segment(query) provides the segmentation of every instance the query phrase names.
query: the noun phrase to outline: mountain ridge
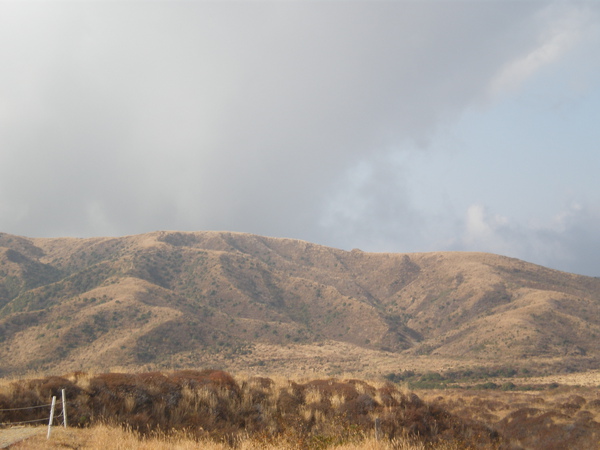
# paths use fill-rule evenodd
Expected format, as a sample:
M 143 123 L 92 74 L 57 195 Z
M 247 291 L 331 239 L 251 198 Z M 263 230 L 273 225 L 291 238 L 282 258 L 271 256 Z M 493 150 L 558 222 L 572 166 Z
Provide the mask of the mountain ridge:
M 76 370 L 118 366 L 181 367 L 208 364 L 231 367 L 268 368 L 270 364 L 285 364 L 276 354 L 314 355 L 298 364 L 298 369 L 319 367 L 328 372 L 359 369 L 361 359 L 375 357 L 386 361 L 376 371 L 425 359 L 462 362 L 525 364 L 534 359 L 576 367 L 600 361 L 600 280 L 550 269 L 508 257 L 478 252 L 380 253 L 341 250 L 304 241 L 230 232 L 207 231 L 193 232 L 159 231 L 140 235 L 88 238 L 29 238 L 0 233 L 0 342 L 1 374 L 22 373 L 29 370 Z M 341 353 L 358 355 L 354 364 L 333 352 L 327 360 L 313 356 L 325 348 L 339 348 Z

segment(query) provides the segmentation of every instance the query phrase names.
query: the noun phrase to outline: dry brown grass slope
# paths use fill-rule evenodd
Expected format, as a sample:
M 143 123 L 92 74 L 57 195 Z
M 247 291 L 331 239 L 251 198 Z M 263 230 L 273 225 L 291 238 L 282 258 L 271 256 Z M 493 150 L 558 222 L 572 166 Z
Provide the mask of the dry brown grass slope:
M 131 237 L 78 239 L 70 238 L 32 239 L 0 233 L 0 374 L 22 373 L 33 370 L 58 371 L 144 365 L 150 368 L 208 365 L 257 373 L 263 370 L 333 373 L 353 372 L 371 375 L 410 368 L 442 369 L 465 364 L 543 364 L 570 370 L 588 367 L 600 360 L 600 280 L 556 271 L 507 257 L 478 253 L 388 254 L 338 250 L 301 241 L 225 232 L 155 232 Z

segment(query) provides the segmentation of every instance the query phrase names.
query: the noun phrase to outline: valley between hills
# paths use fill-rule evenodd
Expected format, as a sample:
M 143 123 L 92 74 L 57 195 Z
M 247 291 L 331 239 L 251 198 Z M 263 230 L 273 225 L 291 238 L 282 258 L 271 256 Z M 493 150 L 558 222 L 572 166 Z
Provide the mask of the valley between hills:
M 377 377 L 414 371 L 418 372 L 463 370 L 470 367 L 501 367 L 536 375 L 572 376 L 600 368 L 600 279 L 553 270 L 503 256 L 480 253 L 444 252 L 403 254 L 345 251 L 295 240 L 226 232 L 159 232 L 115 238 L 29 238 L 0 233 L 0 376 L 22 376 L 29 373 L 66 373 L 71 371 L 146 370 L 214 368 L 257 375 L 279 373 L 286 376 L 312 375 Z M 600 384 L 600 376 L 591 383 Z

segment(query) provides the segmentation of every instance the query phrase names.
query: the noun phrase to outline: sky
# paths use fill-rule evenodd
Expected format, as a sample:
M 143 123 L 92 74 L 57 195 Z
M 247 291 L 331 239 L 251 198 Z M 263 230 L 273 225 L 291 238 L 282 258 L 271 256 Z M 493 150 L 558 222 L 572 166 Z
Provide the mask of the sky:
M 32 237 L 62 237 L 121 236 L 161 230 L 226 230 L 305 240 L 338 248 L 383 252 L 469 251 L 492 252 L 575 273 L 600 277 L 600 2 L 524 0 L 322 1 L 0 1 L 0 232 Z

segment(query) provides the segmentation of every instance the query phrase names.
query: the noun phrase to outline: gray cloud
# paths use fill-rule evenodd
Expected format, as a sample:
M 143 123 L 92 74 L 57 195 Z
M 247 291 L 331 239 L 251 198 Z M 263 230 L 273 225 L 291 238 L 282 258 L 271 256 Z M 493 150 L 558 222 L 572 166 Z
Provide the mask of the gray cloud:
M 567 206 L 550 222 L 542 227 L 538 226 L 534 227 L 525 225 L 493 213 L 480 205 L 473 205 L 468 209 L 463 222 L 457 225 L 460 230 L 455 233 L 460 237 L 446 247 L 452 250 L 477 250 L 507 255 L 566 271 L 593 276 L 600 276 L 600 236 L 597 231 L 600 220 L 600 210 L 579 204 L 574 203 Z
M 22 4 L 0 3 L 0 148 L 0 227 L 3 231 L 35 236 L 126 234 L 162 229 L 225 229 L 299 238 L 342 247 L 365 245 L 376 249 L 406 247 L 407 236 L 426 245 L 427 219 L 411 201 L 404 182 L 402 165 L 391 163 L 394 153 L 405 146 L 425 148 L 440 124 L 453 121 L 466 107 L 488 101 L 492 83 L 510 63 L 539 48 L 539 35 L 548 3 L 542 2 L 371 2 L 133 2 Z

